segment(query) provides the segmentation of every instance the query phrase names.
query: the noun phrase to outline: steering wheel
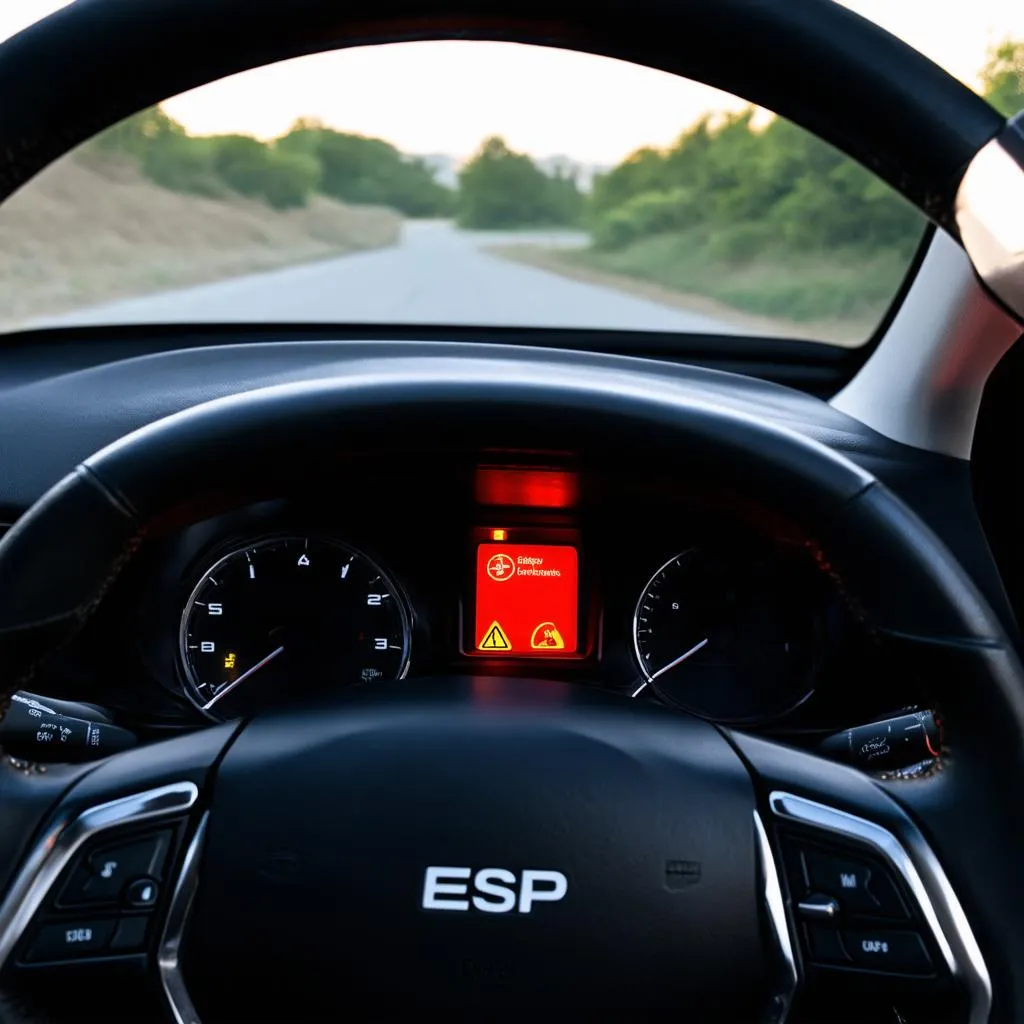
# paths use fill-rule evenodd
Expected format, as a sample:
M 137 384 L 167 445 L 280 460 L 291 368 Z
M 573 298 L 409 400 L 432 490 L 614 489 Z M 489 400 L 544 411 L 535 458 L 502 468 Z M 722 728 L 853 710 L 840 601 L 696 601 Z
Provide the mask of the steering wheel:
M 328 470 L 340 452 L 415 448 L 434 460 L 484 445 L 570 447 L 591 461 L 636 444 L 663 469 L 720 482 L 801 520 L 879 629 L 901 636 L 933 674 L 930 683 L 945 716 L 947 745 L 934 771 L 881 781 L 801 751 L 659 708 L 567 686 L 462 678 L 414 680 L 203 730 L 113 756 L 95 766 L 44 773 L 3 765 L 0 785 L 0 966 L 49 936 L 48 910 L 74 897 L 77 871 L 105 850 L 142 858 L 161 882 L 138 896 L 141 926 L 109 921 L 110 942 L 157 975 L 175 1021 L 294 1020 L 349 1015 L 386 1020 L 413 1007 L 503 1018 L 534 1009 L 716 1020 L 793 1020 L 805 993 L 834 998 L 834 1019 L 864 1019 L 863 1006 L 915 1005 L 938 994 L 941 1016 L 974 1022 L 1024 1019 L 1024 814 L 1024 671 L 993 610 L 932 530 L 878 479 L 821 443 L 705 397 L 697 385 L 637 360 L 467 349 L 466 358 L 363 360 L 338 378 L 273 387 L 209 402 L 148 425 L 91 456 L 38 501 L 0 543 L 0 683 L 7 694 L 84 625 L 148 532 L 268 495 Z M 992 287 L 1011 306 L 1019 286 L 1010 251 L 994 249 L 998 231 L 963 200 L 963 171 L 982 148 L 1014 160 L 1015 144 L 995 113 L 925 60 L 837 6 L 789 1 L 642 5 L 573 18 L 569 6 L 506 7 L 506 20 L 454 4 L 446 12 L 388 3 L 370 28 L 308 0 L 288 6 L 286 26 L 259 0 L 232 38 L 229 5 L 159 0 L 145 8 L 92 0 L 29 33 L 0 58 L 0 84 L 41 73 L 29 56 L 62 51 L 66 28 L 107 23 L 94 51 L 68 57 L 66 121 L 18 133 L 16 111 L 0 115 L 8 184 L 54 154 L 43 127 L 68 145 L 118 106 L 182 85 L 189 60 L 141 59 L 149 43 L 188 30 L 205 76 L 340 41 L 455 32 L 563 44 L 675 67 L 664 40 L 699 26 L 711 43 L 681 47 L 697 76 L 792 113 L 895 182 L 941 224 L 985 242 Z M 821 924 L 837 913 L 827 885 L 846 888 L 852 913 L 838 923 L 849 957 L 840 965 Z M 128 87 L 95 73 L 114 48 L 140 73 Z M 832 67 L 823 88 L 794 88 L 816 67 Z M 730 67 L 717 32 L 725 25 L 740 57 Z M 776 66 L 756 50 L 784 41 L 786 58 Z M 28 90 L 35 117 L 58 104 Z

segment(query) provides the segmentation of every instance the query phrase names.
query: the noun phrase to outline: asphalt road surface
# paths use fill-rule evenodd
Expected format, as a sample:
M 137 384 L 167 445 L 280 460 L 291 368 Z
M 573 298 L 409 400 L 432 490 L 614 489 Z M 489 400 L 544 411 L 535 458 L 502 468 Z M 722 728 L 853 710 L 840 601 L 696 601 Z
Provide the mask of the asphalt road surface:
M 394 323 L 570 327 L 716 333 L 736 331 L 725 321 L 667 306 L 622 292 L 509 261 L 484 251 L 489 246 L 515 242 L 552 245 L 581 244 L 582 238 L 571 234 L 462 232 L 443 222 L 412 222 L 405 226 L 402 241 L 395 247 L 350 255 L 102 305 L 34 322 L 32 326 L 177 322 L 243 322 Z

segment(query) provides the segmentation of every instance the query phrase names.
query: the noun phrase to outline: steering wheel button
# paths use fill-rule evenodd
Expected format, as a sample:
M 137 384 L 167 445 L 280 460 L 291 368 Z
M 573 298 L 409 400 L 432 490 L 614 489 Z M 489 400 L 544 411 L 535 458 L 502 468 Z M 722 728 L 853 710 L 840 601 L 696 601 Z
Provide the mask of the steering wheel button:
M 830 897 L 815 894 L 809 896 L 800 902 L 797 908 L 800 914 L 807 919 L 832 920 L 838 915 L 840 909 L 836 901 Z
M 906 920 L 910 920 L 910 915 L 903 900 L 899 894 L 893 881 L 882 870 L 871 870 L 868 882 L 868 890 L 878 907 L 878 913 L 882 916 Z
M 139 909 L 147 909 L 152 907 L 156 904 L 159 892 L 158 884 L 152 878 L 140 878 L 130 883 L 125 891 L 124 900 L 127 905 Z
M 152 835 L 103 847 L 88 856 L 87 861 L 76 870 L 60 896 L 59 905 L 70 906 L 85 903 L 116 903 L 128 882 L 141 876 L 148 878 L 160 877 L 169 846 L 171 831 L 163 831 Z
M 115 934 L 109 946 L 110 952 L 129 953 L 141 950 L 145 947 L 149 915 L 123 917 L 119 923 Z
M 856 966 L 878 971 L 917 975 L 930 975 L 935 973 L 930 957 L 919 935 L 910 931 L 896 931 L 884 929 L 848 929 L 841 932 L 842 942 Z
M 837 931 L 832 927 L 821 924 L 806 924 L 805 929 L 806 943 L 812 961 L 819 964 L 850 966 L 851 960 L 841 942 Z
M 115 924 L 114 919 L 81 919 L 46 925 L 42 927 L 26 952 L 24 959 L 31 963 L 68 960 L 93 955 L 105 948 L 113 935 Z
M 841 909 L 848 914 L 865 914 L 906 918 L 906 911 L 893 885 L 883 872 L 866 862 L 851 858 L 835 856 L 818 850 L 806 849 L 803 854 L 808 882 L 813 890 L 825 893 L 836 899 Z

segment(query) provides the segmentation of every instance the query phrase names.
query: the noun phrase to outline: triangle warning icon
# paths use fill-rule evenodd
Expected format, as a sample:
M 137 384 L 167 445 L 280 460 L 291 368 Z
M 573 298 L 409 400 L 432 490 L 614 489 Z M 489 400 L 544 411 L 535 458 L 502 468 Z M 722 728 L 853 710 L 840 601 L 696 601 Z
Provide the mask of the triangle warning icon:
M 478 644 L 478 649 L 484 651 L 506 651 L 511 649 L 511 645 L 507 636 L 499 623 L 496 619 L 485 632 Z

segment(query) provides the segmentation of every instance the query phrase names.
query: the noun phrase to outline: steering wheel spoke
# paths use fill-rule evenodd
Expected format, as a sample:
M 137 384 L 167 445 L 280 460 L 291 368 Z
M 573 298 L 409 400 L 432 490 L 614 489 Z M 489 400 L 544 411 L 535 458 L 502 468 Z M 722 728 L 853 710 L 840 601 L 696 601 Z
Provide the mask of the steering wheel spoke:
M 28 1004 L 78 1020 L 94 1017 L 113 1020 L 119 1015 L 117 998 L 83 1008 L 83 989 L 67 979 L 124 980 L 125 1014 L 138 1016 L 138 1005 L 129 997 L 156 995 L 151 968 L 154 951 L 164 950 L 172 912 L 181 908 L 183 886 L 193 868 L 204 804 L 203 789 L 209 772 L 238 726 L 222 726 L 114 756 L 90 771 L 76 771 L 77 783 L 68 788 L 54 808 L 48 786 L 38 790 L 39 830 L 16 866 L 0 907 L 0 971 L 4 992 L 14 992 Z M 147 1004 L 159 1008 L 154 997 Z
M 940 852 L 935 850 L 903 808 L 864 774 L 795 749 L 752 736 L 732 733 L 731 737 L 757 780 L 766 832 L 779 873 L 785 918 L 800 976 L 803 1002 L 818 1011 L 831 1004 L 859 1005 L 857 1000 L 913 1008 L 918 1015 L 931 1005 L 927 1018 L 987 1022 L 992 1008 L 992 988 L 988 968 L 962 906 L 942 866 Z M 836 1007 L 834 1019 L 845 1019 Z

